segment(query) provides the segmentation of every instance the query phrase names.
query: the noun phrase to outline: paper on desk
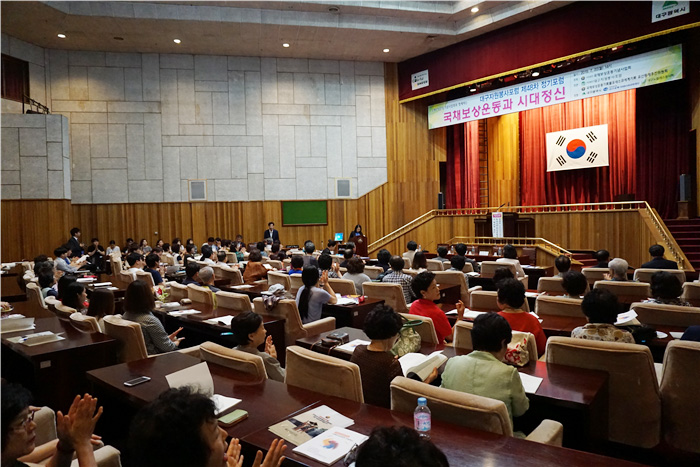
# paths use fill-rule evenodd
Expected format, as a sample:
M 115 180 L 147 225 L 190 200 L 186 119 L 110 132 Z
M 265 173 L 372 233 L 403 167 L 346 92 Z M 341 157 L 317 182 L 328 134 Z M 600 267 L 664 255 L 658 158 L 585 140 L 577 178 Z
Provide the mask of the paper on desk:
M 214 394 L 214 386 L 212 377 L 206 362 L 203 362 L 165 376 L 170 388 L 177 388 L 185 386 L 189 386 L 198 392 L 208 396 L 215 403 L 216 409 L 216 416 L 241 402 L 241 400 L 216 394 Z
M 617 321 L 614 323 L 617 327 L 618 325 L 633 324 L 639 324 L 639 321 L 636 319 L 638 315 L 633 309 L 628 311 L 617 315 Z
M 57 341 L 65 339 L 63 336 L 54 333 L 50 331 L 41 332 L 18 337 L 8 338 L 8 341 L 15 343 L 20 343 L 27 346 L 33 346 Z
M 27 318 L 22 315 L 17 316 L 19 317 L 13 317 L 11 316 L 3 319 L 0 323 L 2 333 L 10 332 L 14 332 L 35 329 L 34 321 L 34 317 Z
M 79 278 L 78 277 L 77 282 L 82 283 L 86 283 L 93 282 L 97 279 L 93 278 L 89 278 L 85 277 L 87 278 Z
M 537 298 L 540 294 L 536 292 L 525 292 L 525 296 L 528 297 L 533 298 Z
M 93 284 L 93 287 L 110 286 L 112 285 L 112 282 L 100 282 L 102 283 L 97 283 Z
M 478 311 L 465 309 L 464 318 L 469 319 L 474 319 L 478 316 L 488 312 L 484 312 Z
M 532 394 L 536 393 L 536 392 L 540 385 L 543 380 L 543 378 L 538 377 L 534 376 L 524 373 L 520 372 L 519 375 L 524 389 L 526 393 Z
M 337 347 L 336 346 L 336 350 L 347 351 L 345 352 L 353 353 L 356 347 L 360 345 L 369 345 L 371 341 L 368 341 L 360 339 L 356 339 L 344 344 Z
M 243 289 L 252 288 L 253 286 L 249 284 L 243 284 L 245 285 L 240 285 L 234 286 L 234 288 L 239 289 Z
M 468 276 L 473 277 L 480 277 L 480 273 L 476 272 L 472 272 L 474 271 L 466 273 Z
M 193 309 L 186 309 L 184 310 L 170 311 L 168 314 L 172 316 L 179 316 L 193 314 L 197 314 L 201 313 L 201 311 Z
M 336 293 L 337 299 L 336 305 L 352 305 L 357 304 L 359 303 L 358 299 L 354 298 L 346 297 L 341 297 L 343 296 L 338 297 L 338 293 L 337 295 Z
M 223 316 L 215 318 L 208 319 L 204 321 L 204 322 L 215 325 L 221 324 L 223 325 L 230 326 L 232 321 L 234 317 L 233 315 L 225 315 L 227 316 Z
M 670 332 L 670 335 L 675 339 L 680 339 L 684 333 L 682 332 Z
M 110 286 L 106 288 L 108 289 L 106 290 L 113 290 L 111 291 L 119 290 L 119 288 L 118 287 Z

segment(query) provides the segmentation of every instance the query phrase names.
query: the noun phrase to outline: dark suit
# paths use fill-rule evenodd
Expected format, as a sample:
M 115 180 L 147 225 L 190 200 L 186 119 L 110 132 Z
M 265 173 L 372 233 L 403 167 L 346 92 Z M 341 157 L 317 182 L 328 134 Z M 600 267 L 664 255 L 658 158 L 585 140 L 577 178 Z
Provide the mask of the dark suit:
M 81 246 L 79 241 L 75 237 L 71 237 L 66 244 L 65 247 L 69 249 L 71 252 L 68 257 L 79 257 L 83 255 L 83 250 Z
M 279 242 L 279 234 L 277 230 L 273 229 L 271 233 L 269 229 L 266 229 L 264 233 L 263 240 L 264 242 L 267 238 L 271 238 L 273 242 Z
M 676 262 L 664 259 L 661 257 L 655 257 L 650 261 L 644 264 L 640 267 L 644 268 L 663 269 L 668 269 L 677 270 L 678 266 Z

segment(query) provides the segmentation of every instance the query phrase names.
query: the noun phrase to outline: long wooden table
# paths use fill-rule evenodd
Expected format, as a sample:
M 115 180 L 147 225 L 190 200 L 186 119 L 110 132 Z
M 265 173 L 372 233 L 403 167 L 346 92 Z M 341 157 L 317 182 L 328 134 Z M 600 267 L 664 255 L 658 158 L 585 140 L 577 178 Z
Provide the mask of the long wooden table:
M 532 361 L 517 371 L 544 379 L 534 394 L 528 394 L 531 405 L 525 417 L 520 420 L 522 427 L 532 429 L 543 419 L 547 418 L 559 421 L 564 424 L 565 446 L 574 447 L 589 447 L 595 445 L 597 441 L 605 438 L 607 431 L 607 390 L 608 374 L 602 371 L 584 369 L 536 361 Z M 349 361 L 352 354 L 336 349 L 327 349 L 316 344 L 329 333 L 320 334 L 296 340 L 297 345 Z M 442 344 L 438 345 L 423 343 L 420 352 L 426 355 L 441 349 L 446 357 L 468 354 L 472 351 Z M 351 341 L 355 339 L 369 340 L 362 330 L 351 328 L 342 328 L 337 331 L 347 332 Z
M 412 425 L 412 414 L 406 414 L 296 388 L 271 380 L 256 382 L 237 372 L 209 363 L 216 393 L 242 399 L 237 407 L 248 411 L 249 418 L 227 429 L 228 435 L 241 438 L 247 459 L 258 449 L 265 451 L 275 436 L 267 428 L 271 425 L 316 406 L 325 404 L 356 422 L 349 429 L 368 435 L 375 426 Z M 593 454 L 545 445 L 466 428 L 433 420 L 431 433 L 432 441 L 446 454 L 452 466 L 537 465 L 565 464 L 571 466 L 611 465 L 628 466 L 638 465 Z M 168 387 L 165 375 L 198 363 L 198 359 L 190 356 L 172 353 L 88 372 L 88 378 L 93 385 L 93 392 L 104 400 L 115 401 L 137 408 L 154 399 Z M 286 452 L 288 459 L 285 465 L 299 465 L 318 466 L 322 465 L 310 459 L 292 453 L 293 446 L 289 446 Z M 151 381 L 128 389 L 122 384 L 126 381 L 140 375 L 151 376 Z M 120 408 L 115 406 L 105 405 L 105 415 Z M 125 426 L 111 428 L 125 432 Z M 341 460 L 334 465 L 343 465 Z
M 85 371 L 116 363 L 117 341 L 101 333 L 86 333 L 78 330 L 69 323 L 54 316 L 35 319 L 35 329 L 30 331 L 7 332 L 2 334 L 2 376 L 11 381 L 18 381 L 31 390 L 35 398 L 35 403 L 48 405 L 56 409 L 67 409 L 75 395 L 86 391 Z M 64 336 L 63 340 L 32 346 L 10 342 L 8 338 L 31 334 L 44 331 L 50 331 Z

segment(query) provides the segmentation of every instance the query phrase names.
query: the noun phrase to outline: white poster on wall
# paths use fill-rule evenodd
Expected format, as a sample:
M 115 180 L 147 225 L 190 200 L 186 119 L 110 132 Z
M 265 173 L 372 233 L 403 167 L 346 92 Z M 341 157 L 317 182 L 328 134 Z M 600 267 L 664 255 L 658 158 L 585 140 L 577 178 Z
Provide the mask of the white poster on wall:
M 503 224 L 503 212 L 493 212 L 492 215 L 492 237 L 499 238 L 504 237 Z
M 690 1 L 652 1 L 652 23 L 662 21 L 674 17 L 689 13 L 690 11 Z
M 547 172 L 609 166 L 608 141 L 608 124 L 585 127 L 570 130 L 548 133 L 546 135 L 547 163 Z

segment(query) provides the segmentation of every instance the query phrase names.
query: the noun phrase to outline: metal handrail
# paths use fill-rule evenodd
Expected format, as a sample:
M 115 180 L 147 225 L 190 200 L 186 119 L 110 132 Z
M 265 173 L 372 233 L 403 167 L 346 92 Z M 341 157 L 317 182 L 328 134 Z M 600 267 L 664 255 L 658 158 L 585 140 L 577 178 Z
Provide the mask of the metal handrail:
M 558 245 L 544 238 L 538 237 L 463 237 L 453 237 L 449 243 L 461 242 L 467 244 L 486 244 L 501 245 L 510 244 L 514 246 L 537 246 L 550 251 L 558 255 L 561 254 L 571 256 L 573 253 Z

